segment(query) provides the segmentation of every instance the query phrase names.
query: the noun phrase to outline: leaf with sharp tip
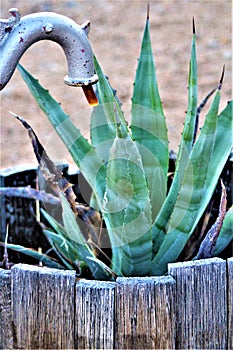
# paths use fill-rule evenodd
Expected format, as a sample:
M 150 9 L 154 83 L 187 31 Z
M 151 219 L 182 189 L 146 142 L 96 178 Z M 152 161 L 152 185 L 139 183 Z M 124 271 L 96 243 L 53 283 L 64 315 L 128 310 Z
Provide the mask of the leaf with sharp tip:
M 155 67 L 151 45 L 149 25 L 149 19 L 147 18 L 146 24 L 142 41 L 140 57 L 139 58 L 135 81 L 132 101 L 131 124 L 132 135 L 137 144 L 142 160 L 147 180 L 152 208 L 152 220 L 154 220 L 160 209 L 166 197 L 167 185 L 167 176 L 169 156 L 168 147 L 167 128 L 158 88 Z
M 33 249 L 24 247 L 20 245 L 14 244 L 7 244 L 7 248 L 13 250 L 31 257 L 38 260 L 43 263 L 47 266 L 53 268 L 60 269 L 64 269 L 64 267 L 58 263 L 52 258 Z M 0 245 L 4 246 L 4 243 L 0 243 Z
M 63 238 L 66 242 L 62 241 L 68 246 L 59 247 L 59 248 L 68 261 L 72 261 L 73 263 L 77 263 L 77 261 L 84 261 L 87 266 L 89 267 L 93 274 L 96 279 L 109 279 L 105 270 L 101 269 L 101 265 L 97 267 L 88 257 L 95 257 L 93 253 L 87 244 L 85 239 L 77 223 L 76 218 L 65 197 L 61 192 L 60 196 L 63 210 L 63 217 L 64 227 L 58 223 L 55 219 L 42 209 L 42 213 L 46 219 L 59 236 Z M 53 240 L 54 243 L 58 243 L 60 243 L 56 241 L 54 242 L 55 236 L 54 237 L 50 231 L 49 238 Z M 48 231 L 46 229 L 45 233 L 46 235 Z
M 185 121 L 184 128 L 176 162 L 176 167 L 173 181 L 168 194 L 164 203 L 156 219 L 153 229 L 153 254 L 155 255 L 160 247 L 162 243 L 165 236 L 166 231 L 168 222 L 174 207 L 184 174 L 189 158 L 190 153 L 192 149 L 193 139 L 194 135 L 195 123 L 197 108 L 197 73 L 196 50 L 196 37 L 194 33 L 192 40 L 191 50 L 191 54 L 189 66 L 188 91 L 188 106 Z
M 152 262 L 153 266 L 153 274 L 163 274 L 166 270 L 168 262 L 173 262 L 176 260 L 194 229 L 205 209 L 216 185 L 213 181 L 209 184 L 208 172 L 211 167 L 218 167 L 218 159 L 213 159 L 214 148 L 216 139 L 218 118 L 218 110 L 220 99 L 220 91 L 218 90 L 215 95 L 213 102 L 207 115 L 199 136 L 191 152 L 190 157 L 184 176 L 174 209 L 170 218 L 166 235 L 158 252 Z M 218 154 L 219 159 L 222 154 Z
M 66 257 L 68 261 L 70 261 L 74 262 L 78 260 L 79 261 L 83 260 L 83 258 L 79 251 L 79 247 L 69 235 L 65 228 L 51 216 L 45 211 L 46 210 L 41 209 L 42 214 L 54 230 L 55 230 L 56 234 L 47 229 L 43 230 L 44 233 L 52 245 L 56 244 L 55 251 L 56 249 L 56 253 L 59 248 L 62 254 Z
M 72 122 L 68 115 L 63 110 L 58 102 L 49 94 L 48 90 L 44 89 L 35 78 L 20 65 L 17 65 L 18 69 L 32 94 L 39 106 L 46 115 L 56 131 L 68 149 L 75 162 L 95 193 L 99 203 L 101 203 L 105 187 L 105 174 L 103 170 L 103 163 L 96 151 L 82 135 L 80 131 Z
M 53 249 L 58 256 L 61 260 L 66 268 L 70 269 L 74 269 L 73 265 L 72 265 L 68 262 L 73 262 L 78 260 L 76 255 L 76 260 L 74 257 L 72 250 L 73 246 L 69 244 L 69 242 L 65 240 L 65 238 L 60 235 L 49 230 L 43 230 L 43 232 L 51 245 Z
M 119 101 L 114 93 L 114 91 L 111 86 L 102 69 L 96 57 L 94 55 L 94 59 L 95 69 L 99 79 L 96 85 L 99 104 L 103 105 L 103 111 L 104 111 L 107 122 L 108 122 L 112 123 L 110 128 L 113 135 L 116 135 L 116 120 L 115 118 L 116 110 L 118 111 L 119 117 L 127 132 L 126 133 L 128 132 L 127 127 L 127 126 Z
M 88 266 L 93 274 L 94 278 L 102 280 L 103 279 L 108 279 L 108 276 L 105 270 L 99 266 L 98 266 L 88 259 L 88 257 L 95 257 L 93 253 L 87 244 L 85 239 L 77 223 L 75 215 L 70 207 L 68 202 L 62 192 L 60 195 L 62 206 L 63 211 L 62 215 L 63 219 L 64 227 L 68 236 L 69 236 L 70 240 L 74 241 L 78 250 L 78 252 L 81 258 Z

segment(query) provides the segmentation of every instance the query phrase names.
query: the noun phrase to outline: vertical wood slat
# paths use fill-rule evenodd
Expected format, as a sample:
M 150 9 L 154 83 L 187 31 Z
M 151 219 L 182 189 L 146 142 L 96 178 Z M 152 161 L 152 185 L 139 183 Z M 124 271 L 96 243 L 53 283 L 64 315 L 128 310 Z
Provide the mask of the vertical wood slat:
M 36 266 L 19 264 L 12 268 L 12 298 L 13 320 L 15 328 L 17 343 L 15 347 L 26 349 L 64 349 L 74 348 L 74 295 L 75 271 L 66 271 L 51 269 L 45 267 L 41 268 Z
M 228 295 L 228 345 L 227 349 L 233 349 L 233 258 L 229 258 L 227 263 L 228 279 L 227 283 Z
M 115 345 L 116 349 L 174 349 L 175 329 L 174 325 L 175 321 L 174 305 L 173 303 L 175 287 L 175 282 L 173 278 L 169 277 L 121 278 L 117 278 L 116 291 L 116 316 Z
M 76 301 L 75 324 L 75 349 L 114 349 L 114 322 L 115 284 L 114 282 L 92 281 L 81 279 L 76 286 Z
M 0 349 L 14 348 L 13 347 L 13 336 L 12 325 L 11 304 L 11 272 L 10 270 L 6 270 L 0 269 Z
M 227 349 L 226 341 L 227 337 L 227 302 L 226 279 L 226 262 L 218 258 L 214 259 L 202 260 L 180 263 L 168 264 L 168 272 L 176 281 L 176 299 L 175 301 L 177 306 L 176 321 L 177 332 L 176 337 L 176 349 L 186 349 L 190 348 L 197 349 Z

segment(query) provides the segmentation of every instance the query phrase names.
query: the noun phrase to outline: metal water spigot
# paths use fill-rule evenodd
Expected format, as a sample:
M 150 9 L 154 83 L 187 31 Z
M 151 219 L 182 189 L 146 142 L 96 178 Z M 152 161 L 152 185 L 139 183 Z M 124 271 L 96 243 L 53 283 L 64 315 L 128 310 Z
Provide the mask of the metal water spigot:
M 99 80 L 94 70 L 94 63 L 92 50 L 87 37 L 90 29 L 90 23 L 89 21 L 80 26 L 68 17 L 51 12 L 41 12 L 28 15 L 21 18 L 17 8 L 11 8 L 9 11 L 12 16 L 8 19 L 0 19 L 0 91 L 4 88 L 11 78 L 21 57 L 24 53 L 32 44 L 41 40 L 50 40 L 59 44 L 62 48 L 65 54 L 68 66 L 68 73 L 63 80 L 67 85 L 74 86 L 81 86 L 90 104 L 95 105 L 99 103 L 91 86 Z

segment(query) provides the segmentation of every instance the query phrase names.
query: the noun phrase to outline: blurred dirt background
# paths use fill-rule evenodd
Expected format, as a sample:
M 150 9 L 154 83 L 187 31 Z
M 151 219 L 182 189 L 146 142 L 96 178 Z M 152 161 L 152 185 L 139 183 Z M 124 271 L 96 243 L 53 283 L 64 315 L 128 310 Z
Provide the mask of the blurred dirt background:
M 232 6 L 231 0 L 193 1 L 186 0 L 180 1 L 154 1 L 150 0 L 150 18 L 151 36 L 157 71 L 158 82 L 162 101 L 167 119 L 170 142 L 170 148 L 176 150 L 179 142 L 187 105 L 187 85 L 190 48 L 192 33 L 192 17 L 195 17 L 197 36 L 197 50 L 199 81 L 199 101 L 217 84 L 224 63 L 226 67 L 226 73 L 223 87 L 221 109 L 226 105 L 227 101 L 231 99 L 232 75 Z M 9 18 L 8 9 L 12 7 L 18 7 L 22 16 L 30 13 L 44 11 L 53 11 L 70 17 L 80 25 L 88 19 L 92 20 L 89 37 L 93 50 L 107 75 L 113 87 L 117 89 L 119 98 L 123 102 L 123 106 L 127 119 L 130 119 L 130 105 L 133 88 L 133 84 L 146 16 L 147 6 L 147 1 L 115 0 L 94 1 L 20 0 L 16 1 L 2 0 L 0 18 Z M 24 117 L 32 126 L 47 149 L 50 156 L 55 160 L 70 160 L 65 149 L 51 128 L 47 119 L 36 105 L 17 70 L 7 87 L 1 92 L 1 168 L 21 164 L 36 164 L 27 133 L 16 120 L 9 115 L 10 110 Z M 58 45 L 48 41 L 32 45 L 23 56 L 21 62 L 51 93 L 62 105 L 65 110 L 88 137 L 89 118 L 91 110 L 86 101 L 81 89 L 65 86 L 62 79 L 66 73 L 66 63 L 64 54 Z

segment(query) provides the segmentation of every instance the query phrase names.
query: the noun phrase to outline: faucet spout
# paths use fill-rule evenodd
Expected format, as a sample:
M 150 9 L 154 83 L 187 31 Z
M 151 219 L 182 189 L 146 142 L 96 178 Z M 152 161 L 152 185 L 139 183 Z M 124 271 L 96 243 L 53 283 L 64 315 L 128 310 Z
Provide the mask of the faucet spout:
M 31 14 L 21 18 L 17 9 L 14 8 L 9 10 L 11 16 L 8 20 L 0 19 L 0 91 L 4 88 L 10 80 L 21 57 L 24 53 L 32 44 L 41 40 L 50 40 L 59 44 L 62 48 L 65 54 L 68 66 L 68 73 L 63 80 L 67 85 L 74 86 L 79 86 L 83 87 L 86 97 L 91 96 L 92 100 L 92 104 L 97 104 L 91 85 L 97 82 L 98 78 L 94 70 L 94 63 L 92 50 L 87 36 L 90 27 L 90 23 L 86 21 L 82 27 L 69 18 L 65 16 L 51 12 L 44 12 Z

